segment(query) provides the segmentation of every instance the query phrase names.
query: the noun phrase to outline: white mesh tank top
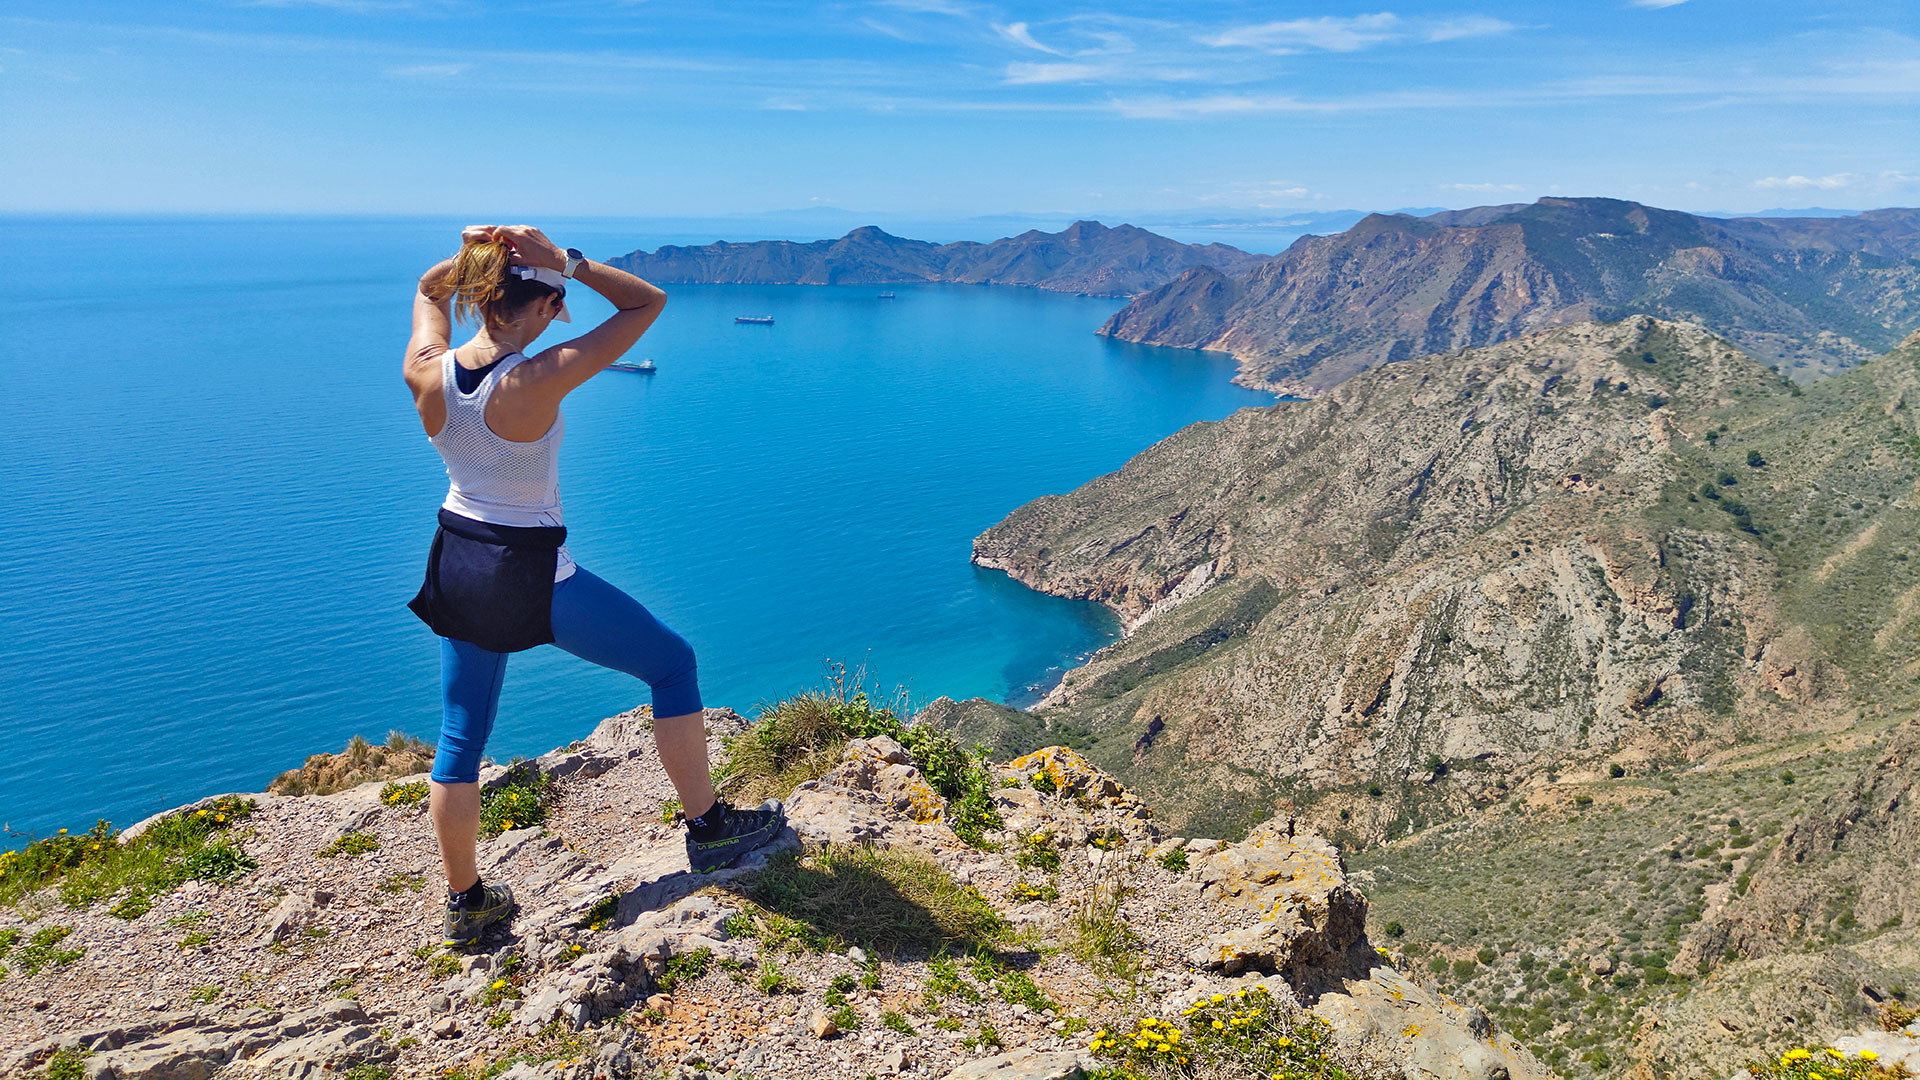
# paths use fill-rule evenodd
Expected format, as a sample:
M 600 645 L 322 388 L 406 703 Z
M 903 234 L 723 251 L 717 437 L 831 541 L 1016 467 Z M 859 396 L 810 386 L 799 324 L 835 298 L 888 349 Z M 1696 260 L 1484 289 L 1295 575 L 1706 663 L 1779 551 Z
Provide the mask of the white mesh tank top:
M 443 353 L 443 392 L 447 419 L 441 431 L 429 439 L 445 461 L 451 486 L 442 507 L 462 516 L 494 524 L 517 527 L 561 526 L 563 522 L 558 485 L 558 455 L 564 431 L 564 418 L 558 415 L 547 433 L 534 442 L 516 442 L 499 437 L 486 425 L 485 414 L 490 397 L 508 373 L 528 358 L 517 352 L 501 359 L 470 395 L 461 392 L 457 381 L 455 351 L 450 348 Z M 567 579 L 576 569 L 565 545 L 558 550 L 555 582 Z

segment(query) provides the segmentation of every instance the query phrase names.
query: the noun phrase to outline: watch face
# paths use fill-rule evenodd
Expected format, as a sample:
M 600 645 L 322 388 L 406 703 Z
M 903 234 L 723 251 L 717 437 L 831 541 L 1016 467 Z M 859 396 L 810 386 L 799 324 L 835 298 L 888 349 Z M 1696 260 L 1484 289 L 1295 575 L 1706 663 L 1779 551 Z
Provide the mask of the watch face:
M 569 248 L 565 250 L 568 258 L 576 260 L 584 260 L 585 256 L 579 249 L 573 248 Z

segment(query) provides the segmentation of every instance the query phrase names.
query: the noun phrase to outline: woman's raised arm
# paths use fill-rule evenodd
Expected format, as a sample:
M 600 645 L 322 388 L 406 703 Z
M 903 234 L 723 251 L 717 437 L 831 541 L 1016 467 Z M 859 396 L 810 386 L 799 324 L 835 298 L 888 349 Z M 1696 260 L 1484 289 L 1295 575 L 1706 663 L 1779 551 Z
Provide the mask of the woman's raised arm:
M 552 346 L 533 357 L 531 391 L 541 397 L 551 397 L 553 404 L 626 353 L 658 317 L 666 301 L 666 293 L 637 276 L 597 262 L 584 261 L 577 267 L 574 279 L 603 296 L 618 310 L 606 321 L 580 337 Z M 516 226 L 500 230 L 513 246 L 517 262 L 562 271 L 567 260 L 564 252 L 536 228 Z

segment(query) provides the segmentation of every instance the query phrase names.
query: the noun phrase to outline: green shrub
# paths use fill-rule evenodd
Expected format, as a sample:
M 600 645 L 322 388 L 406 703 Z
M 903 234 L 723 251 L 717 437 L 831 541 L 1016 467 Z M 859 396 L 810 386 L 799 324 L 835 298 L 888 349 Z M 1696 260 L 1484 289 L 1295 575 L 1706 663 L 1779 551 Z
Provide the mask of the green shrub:
M 1016 902 L 1051 902 L 1058 899 L 1060 895 L 1058 887 L 1050 882 L 1040 885 L 1035 885 L 1024 880 L 1016 881 L 1009 896 Z
M 918 1035 L 917 1031 L 902 1013 L 890 1009 L 882 1014 L 882 1025 L 895 1032 L 905 1037 L 912 1038 Z
M 661 973 L 654 982 L 662 993 L 671 993 L 682 984 L 694 981 L 704 976 L 709 971 L 713 961 L 712 949 L 702 947 L 690 953 L 676 954 L 668 959 Z
M 357 857 L 379 850 L 380 845 L 376 837 L 369 833 L 351 830 L 317 851 L 316 856 L 325 858 L 340 857 Z
M 907 725 L 900 717 L 900 708 L 875 704 L 856 676 L 836 666 L 824 688 L 787 699 L 764 711 L 747 730 L 726 740 L 724 760 L 715 773 L 716 781 L 735 801 L 750 802 L 788 794 L 798 784 L 825 775 L 841 759 L 847 739 L 886 736 L 901 744 L 928 783 L 947 803 L 947 821 L 957 834 L 973 846 L 984 846 L 984 834 L 1003 825 L 992 801 L 993 781 L 983 749 L 967 750 L 951 735 L 925 725 Z
M 756 973 L 755 986 L 763 993 L 769 995 L 791 992 L 797 993 L 799 989 L 771 960 L 763 959 Z
M 84 1080 L 86 1073 L 84 1061 L 87 1052 L 75 1049 L 64 1049 L 55 1053 L 44 1066 L 41 1075 L 46 1080 Z
M 66 967 L 81 958 L 85 952 L 85 948 L 63 949 L 58 946 L 72 933 L 72 928 L 63 926 L 48 926 L 35 931 L 24 946 L 20 946 L 12 955 L 13 963 L 24 973 L 30 976 L 38 973 L 47 966 Z
M 381 787 L 380 796 L 382 803 L 389 806 L 418 805 L 429 798 L 430 790 L 427 781 L 414 781 L 410 782 L 388 782 Z
M 1172 872 L 1184 872 L 1189 869 L 1190 859 L 1187 850 L 1183 847 L 1176 847 L 1163 855 L 1159 861 L 1161 866 L 1165 869 Z
M 157 820 L 138 837 L 127 841 L 104 820 L 87 833 L 72 836 L 66 830 L 32 843 L 20 851 L 0 852 L 0 904 L 13 905 L 41 888 L 57 887 L 63 903 L 78 909 L 117 895 L 125 895 L 115 912 L 126 918 L 136 918 L 150 907 L 150 900 L 196 878 L 226 884 L 258 865 L 224 835 L 256 810 L 254 800 L 226 795 L 202 808 L 180 811 Z
M 500 783 L 482 793 L 479 830 L 482 837 L 496 836 L 503 832 L 539 826 L 544 823 L 557 797 L 557 791 L 552 781 L 524 765 L 516 765 Z
M 1022 838 L 1015 859 L 1016 864 L 1023 869 L 1036 869 L 1048 872 L 1058 871 L 1061 864 L 1059 852 L 1053 845 L 1051 835 L 1041 831 Z

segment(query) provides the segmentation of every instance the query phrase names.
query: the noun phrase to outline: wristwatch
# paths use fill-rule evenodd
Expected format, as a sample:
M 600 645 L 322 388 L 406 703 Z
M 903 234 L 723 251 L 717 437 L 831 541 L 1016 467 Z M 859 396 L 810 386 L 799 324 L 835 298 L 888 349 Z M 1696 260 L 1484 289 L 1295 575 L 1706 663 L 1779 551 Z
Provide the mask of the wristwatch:
M 565 250 L 566 260 L 562 273 L 565 278 L 572 279 L 580 264 L 586 261 L 585 255 L 579 250 L 575 248 L 569 248 Z

